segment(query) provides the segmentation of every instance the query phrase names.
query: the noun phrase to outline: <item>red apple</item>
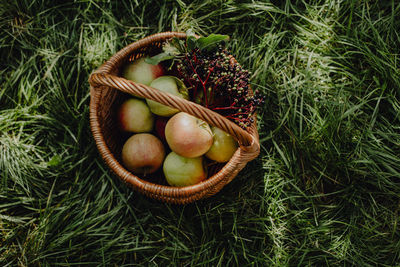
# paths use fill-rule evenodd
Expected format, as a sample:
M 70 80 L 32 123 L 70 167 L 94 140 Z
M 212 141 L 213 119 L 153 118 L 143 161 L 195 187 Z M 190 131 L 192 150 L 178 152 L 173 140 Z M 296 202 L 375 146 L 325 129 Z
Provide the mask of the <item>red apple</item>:
M 184 112 L 180 112 L 169 119 L 165 128 L 165 134 L 167 142 L 171 150 L 182 156 L 191 158 L 200 156 L 204 154 L 209 150 L 211 146 L 213 141 L 212 132 L 208 124 L 202 120 L 195 117 L 189 114 Z
M 205 167 L 203 164 L 203 157 L 189 158 L 183 157 L 179 155 L 174 152 L 170 152 L 166 157 L 163 165 L 163 171 L 167 181 L 169 185 L 179 187 L 192 185 L 198 183 L 203 180 L 207 177 L 207 173 Z
M 140 99 L 135 98 L 131 98 L 122 103 L 122 104 L 119 108 L 117 115 L 118 119 L 118 123 L 121 130 L 128 132 L 139 133 L 145 132 L 149 132 L 153 129 L 154 121 L 154 116 L 151 112 L 145 101 Z
M 164 142 L 166 142 L 165 133 L 165 128 L 167 123 L 169 119 L 169 117 L 157 117 L 155 123 L 155 130 L 157 134 L 158 137 Z
M 161 76 L 156 79 L 152 82 L 151 82 L 150 86 L 161 91 L 177 96 L 181 98 L 188 99 L 188 92 L 186 87 L 183 82 L 179 79 L 173 76 Z M 179 112 L 179 110 L 162 104 L 152 100 L 146 99 L 147 103 L 154 114 L 161 116 L 169 117 Z
M 230 135 L 222 130 L 218 128 L 213 126 L 211 129 L 213 133 L 213 143 L 211 147 L 207 152 L 207 153 L 204 155 L 210 159 L 221 163 L 229 161 L 232 156 L 238 148 L 238 144 L 234 138 Z
M 152 134 L 144 133 L 139 133 L 141 134 L 136 134 L 130 137 L 125 143 L 122 150 L 122 160 L 123 164 L 126 168 L 134 173 L 139 174 L 144 174 L 144 175 L 152 173 L 159 169 L 163 163 L 165 156 L 165 150 L 163 145 L 159 139 Z
M 164 73 L 162 66 L 160 64 L 156 65 L 149 64 L 144 61 L 144 58 L 140 58 L 125 66 L 123 70 L 122 76 L 127 79 L 131 80 L 135 82 L 143 84 L 148 85 L 155 79 L 160 76 Z

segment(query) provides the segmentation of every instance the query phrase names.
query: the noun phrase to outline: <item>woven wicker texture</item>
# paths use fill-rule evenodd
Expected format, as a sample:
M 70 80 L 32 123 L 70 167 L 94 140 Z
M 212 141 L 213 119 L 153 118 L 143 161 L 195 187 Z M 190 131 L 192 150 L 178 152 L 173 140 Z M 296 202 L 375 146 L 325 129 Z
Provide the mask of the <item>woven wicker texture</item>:
M 132 61 L 151 53 L 160 48 L 165 41 L 175 36 L 182 39 L 186 38 L 186 34 L 175 32 L 165 32 L 152 35 L 128 45 L 113 56 L 89 77 L 90 89 L 90 119 L 91 129 L 99 151 L 106 164 L 118 177 L 138 191 L 152 198 L 171 203 L 182 204 L 189 203 L 213 195 L 219 191 L 237 175 L 239 171 L 243 169 L 247 163 L 258 156 L 260 147 L 258 133 L 256 129 L 256 119 L 247 132 L 226 118 L 198 104 L 163 92 L 141 84 L 119 77 L 121 67 L 128 61 Z M 205 121 L 211 125 L 218 127 L 233 136 L 239 142 L 239 147 L 229 162 L 225 164 L 218 164 L 209 170 L 209 178 L 195 185 L 183 187 L 173 187 L 165 184 L 157 178 L 141 178 L 126 170 L 120 162 L 120 155 L 124 139 L 116 124 L 115 110 L 127 95 L 134 95 L 150 99 L 188 113 Z

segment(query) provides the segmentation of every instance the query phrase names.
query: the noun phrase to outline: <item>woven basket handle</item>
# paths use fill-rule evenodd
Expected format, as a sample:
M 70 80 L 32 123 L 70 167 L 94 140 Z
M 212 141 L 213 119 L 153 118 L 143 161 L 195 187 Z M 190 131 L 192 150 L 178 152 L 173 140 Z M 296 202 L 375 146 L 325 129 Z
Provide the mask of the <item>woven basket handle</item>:
M 249 132 L 246 131 L 231 121 L 219 114 L 203 106 L 179 97 L 158 90 L 146 85 L 134 82 L 112 74 L 110 73 L 115 73 L 115 69 L 119 67 L 124 58 L 133 52 L 136 48 L 155 41 L 165 40 L 166 38 L 174 36 L 181 38 L 187 36 L 183 33 L 167 32 L 168 33 L 157 34 L 150 36 L 132 44 L 122 49 L 90 76 L 89 81 L 90 85 L 94 88 L 105 86 L 117 89 L 125 93 L 138 96 L 155 101 L 160 103 L 181 110 L 205 121 L 211 125 L 218 127 L 228 133 L 236 139 L 241 147 L 250 157 L 248 160 L 250 160 L 258 155 L 260 147 L 257 133 L 254 123 Z

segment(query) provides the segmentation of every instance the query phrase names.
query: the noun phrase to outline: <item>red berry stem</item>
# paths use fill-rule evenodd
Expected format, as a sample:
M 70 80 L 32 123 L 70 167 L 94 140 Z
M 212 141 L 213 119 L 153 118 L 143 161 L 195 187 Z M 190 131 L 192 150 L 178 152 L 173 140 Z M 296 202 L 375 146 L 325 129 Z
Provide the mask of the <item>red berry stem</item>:
M 189 88 L 191 100 L 195 101 L 235 122 L 241 127 L 245 129 L 254 121 L 252 116 L 258 107 L 264 103 L 264 97 L 257 91 L 253 94 L 250 93 L 249 77 L 250 75 L 248 71 L 243 69 L 240 65 L 231 61 L 232 56 L 220 46 L 216 52 L 208 52 L 197 49 L 185 53 L 184 57 L 179 58 L 176 66 L 179 74 Z

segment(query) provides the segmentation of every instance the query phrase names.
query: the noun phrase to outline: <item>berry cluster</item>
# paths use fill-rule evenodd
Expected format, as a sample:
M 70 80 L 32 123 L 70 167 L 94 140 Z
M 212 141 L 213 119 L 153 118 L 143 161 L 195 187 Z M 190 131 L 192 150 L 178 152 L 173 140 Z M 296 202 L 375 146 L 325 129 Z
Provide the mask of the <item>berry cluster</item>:
M 230 53 L 220 45 L 215 51 L 210 51 L 194 49 L 185 53 L 184 56 L 177 58 L 176 67 L 178 74 L 184 81 L 189 90 L 190 98 L 194 101 L 222 115 L 238 124 L 241 128 L 245 129 L 254 122 L 253 115 L 257 107 L 261 106 L 264 102 L 264 96 L 257 91 L 252 94 L 250 90 L 249 79 L 250 75 L 249 71 L 245 70 L 235 61 Z

